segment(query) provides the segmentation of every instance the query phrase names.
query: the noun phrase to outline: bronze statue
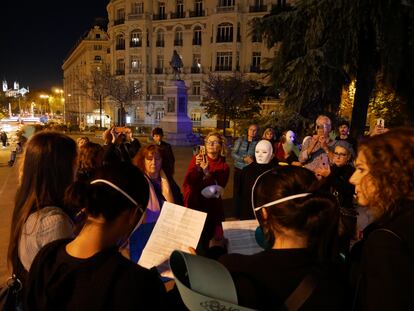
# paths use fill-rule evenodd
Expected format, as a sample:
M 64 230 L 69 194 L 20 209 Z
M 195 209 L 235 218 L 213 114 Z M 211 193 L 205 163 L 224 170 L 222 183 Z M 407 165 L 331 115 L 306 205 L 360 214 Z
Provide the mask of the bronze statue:
M 172 67 L 174 76 L 174 80 L 181 80 L 180 75 L 182 67 L 183 69 L 183 64 L 182 60 L 180 56 L 177 52 L 178 51 L 174 50 L 170 63 L 171 67 Z

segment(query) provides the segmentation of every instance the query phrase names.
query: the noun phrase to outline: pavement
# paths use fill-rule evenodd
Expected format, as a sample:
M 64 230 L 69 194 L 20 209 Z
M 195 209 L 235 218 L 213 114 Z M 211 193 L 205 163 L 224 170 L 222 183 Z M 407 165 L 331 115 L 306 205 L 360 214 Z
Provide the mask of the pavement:
M 10 146 L 3 149 L 0 145 L 0 285 L 10 274 L 7 268 L 7 253 L 12 215 L 14 204 L 14 198 L 18 181 L 18 174 L 21 161 L 23 155 L 17 155 L 17 160 L 13 167 L 9 167 L 7 163 L 11 153 Z M 178 185 L 182 186 L 187 168 L 192 156 L 192 147 L 173 147 L 173 151 L 176 159 L 175 168 L 175 173 L 174 177 Z M 233 162 L 229 151 L 226 160 L 230 167 L 230 178 L 224 192 L 223 199 L 224 208 L 226 219 L 232 219 L 235 213 L 232 202 L 233 186 Z M 102 143 L 101 139 L 92 134 L 83 135 L 70 134 L 73 139 L 83 136 L 88 136 L 93 142 Z M 142 144 L 149 143 L 145 137 L 139 137 Z

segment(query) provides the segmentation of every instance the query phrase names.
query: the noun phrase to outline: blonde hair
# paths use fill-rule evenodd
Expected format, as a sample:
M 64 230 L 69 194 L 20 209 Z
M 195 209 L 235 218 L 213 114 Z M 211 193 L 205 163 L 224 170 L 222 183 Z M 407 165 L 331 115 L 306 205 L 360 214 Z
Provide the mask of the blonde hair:
M 226 140 L 224 136 L 217 132 L 211 132 L 205 137 L 204 142 L 206 143 L 209 137 L 214 136 L 218 138 L 220 142 L 221 147 L 220 156 L 225 157 L 227 152 L 226 147 Z

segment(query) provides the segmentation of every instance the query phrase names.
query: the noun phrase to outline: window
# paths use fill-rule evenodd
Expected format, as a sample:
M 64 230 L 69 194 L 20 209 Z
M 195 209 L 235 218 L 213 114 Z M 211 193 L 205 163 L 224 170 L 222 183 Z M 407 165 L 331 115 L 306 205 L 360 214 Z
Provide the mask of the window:
M 125 48 L 125 42 L 124 35 L 122 34 L 116 36 L 116 50 L 124 50 Z
M 252 66 L 259 69 L 260 68 L 261 56 L 261 52 L 253 52 L 252 57 Z
M 165 9 L 165 3 L 163 2 L 159 2 L 159 11 L 158 9 L 159 15 L 159 19 L 164 19 L 166 18 Z
M 157 81 L 157 85 L 156 92 L 157 95 L 164 95 L 164 82 L 162 81 Z
M 194 122 L 200 122 L 201 120 L 201 114 L 200 110 L 196 109 L 192 111 L 191 112 L 191 120 Z
M 234 0 L 219 0 L 219 7 L 234 6 Z
M 201 55 L 199 54 L 193 54 L 193 60 L 191 69 L 191 73 L 200 73 L 201 71 Z
M 164 56 L 162 55 L 157 55 L 157 58 L 155 72 L 157 74 L 161 74 L 163 73 L 164 63 Z
M 160 28 L 157 32 L 157 36 L 156 45 L 158 47 L 164 47 L 164 31 L 161 29 Z
M 196 26 L 194 29 L 193 36 L 193 45 L 201 45 L 202 31 L 201 27 L 200 26 Z
M 123 24 L 125 20 L 125 9 L 121 8 L 116 11 L 116 18 L 114 22 L 114 26 L 115 25 Z
M 192 86 L 193 86 L 192 90 L 193 95 L 200 95 L 201 91 L 201 85 L 200 81 L 194 81 Z
M 131 33 L 130 38 L 131 36 L 130 47 L 141 47 L 142 45 L 142 31 L 140 30 L 133 30 Z
M 144 10 L 144 3 L 142 2 L 136 2 L 131 4 L 131 13 L 134 14 L 143 14 Z
M 117 59 L 116 64 L 116 75 L 124 75 L 125 73 L 125 64 L 124 59 Z
M 102 45 L 94 45 L 94 49 L 95 51 L 99 51 L 102 50 Z
M 184 7 L 183 0 L 177 0 L 176 3 L 176 17 L 179 18 L 183 18 L 184 16 Z
M 195 0 L 195 10 L 196 14 L 199 13 L 199 14 L 195 16 L 201 16 L 203 9 L 203 1 L 201 0 Z
M 232 69 L 232 52 L 217 52 L 216 65 L 216 71 L 231 71 Z
M 262 42 L 262 37 L 260 33 L 256 31 L 255 30 L 252 34 L 251 38 L 252 40 L 250 41 L 255 42 Z
M 217 31 L 217 35 L 216 42 L 232 42 L 233 40 L 233 25 L 229 23 L 223 23 L 219 25 Z
M 183 35 L 182 28 L 178 27 L 177 27 L 175 31 L 174 40 L 174 46 L 183 46 Z
M 139 56 L 131 56 L 130 63 L 131 74 L 132 73 L 140 73 L 141 69 L 141 60 L 137 57 Z
M 98 39 L 102 38 L 101 37 L 101 35 L 99 34 L 95 34 L 95 38 Z
M 95 55 L 94 60 L 94 61 L 99 62 L 102 60 L 101 56 L 97 55 Z

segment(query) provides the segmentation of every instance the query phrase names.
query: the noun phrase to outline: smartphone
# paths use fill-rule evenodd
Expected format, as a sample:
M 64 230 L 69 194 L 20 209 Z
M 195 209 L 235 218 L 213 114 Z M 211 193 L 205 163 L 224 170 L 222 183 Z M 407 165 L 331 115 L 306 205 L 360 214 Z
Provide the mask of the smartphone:
M 205 155 L 206 153 L 206 147 L 204 145 L 200 145 L 199 148 L 199 152 L 201 155 Z
M 378 118 L 376 121 L 376 126 L 380 128 L 385 128 L 385 120 L 381 118 Z

